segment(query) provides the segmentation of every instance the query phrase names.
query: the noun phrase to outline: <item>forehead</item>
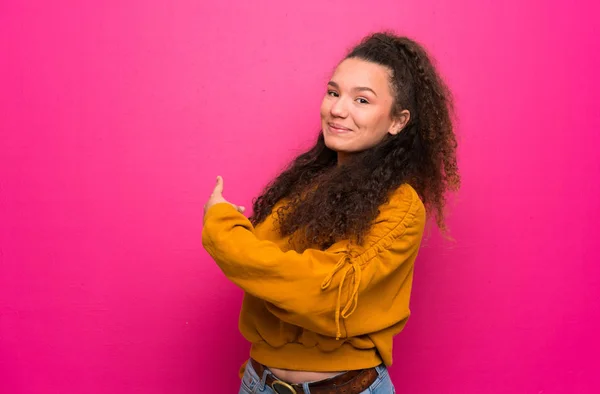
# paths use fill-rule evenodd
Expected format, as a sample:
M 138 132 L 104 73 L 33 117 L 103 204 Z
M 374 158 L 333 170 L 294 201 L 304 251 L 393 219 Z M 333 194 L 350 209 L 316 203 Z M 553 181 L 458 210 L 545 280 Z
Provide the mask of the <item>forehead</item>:
M 378 64 L 355 58 L 350 58 L 342 61 L 336 68 L 331 80 L 344 87 L 351 88 L 355 86 L 360 86 L 369 87 L 376 91 L 380 91 L 389 88 L 391 72 L 388 68 Z

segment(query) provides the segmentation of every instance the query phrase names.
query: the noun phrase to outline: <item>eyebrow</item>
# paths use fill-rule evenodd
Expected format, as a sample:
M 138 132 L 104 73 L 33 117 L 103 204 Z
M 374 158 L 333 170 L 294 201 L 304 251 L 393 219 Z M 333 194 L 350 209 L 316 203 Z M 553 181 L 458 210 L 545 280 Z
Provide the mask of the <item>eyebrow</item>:
M 375 96 L 377 96 L 376 92 L 372 89 L 368 87 L 362 87 L 358 86 L 360 87 L 355 87 L 351 90 L 358 91 L 368 91 L 372 92 Z M 335 82 L 333 81 L 329 81 L 328 84 L 338 89 L 339 89 L 339 85 Z

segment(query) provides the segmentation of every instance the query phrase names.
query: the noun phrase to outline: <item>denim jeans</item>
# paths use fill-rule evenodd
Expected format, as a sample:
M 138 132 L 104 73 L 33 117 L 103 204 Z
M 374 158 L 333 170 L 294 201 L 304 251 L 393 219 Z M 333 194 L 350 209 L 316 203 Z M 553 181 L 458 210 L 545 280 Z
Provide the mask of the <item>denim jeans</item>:
M 265 381 L 270 371 L 266 370 L 262 376 L 258 376 L 256 372 L 252 367 L 250 361 L 246 366 L 245 372 L 243 376 L 239 394 L 276 394 L 276 392 L 271 388 L 265 385 Z M 360 394 L 394 394 L 395 390 L 387 369 L 384 365 L 381 365 L 376 368 L 378 373 L 378 377 L 372 385 Z M 305 393 L 310 393 L 307 382 L 303 386 Z

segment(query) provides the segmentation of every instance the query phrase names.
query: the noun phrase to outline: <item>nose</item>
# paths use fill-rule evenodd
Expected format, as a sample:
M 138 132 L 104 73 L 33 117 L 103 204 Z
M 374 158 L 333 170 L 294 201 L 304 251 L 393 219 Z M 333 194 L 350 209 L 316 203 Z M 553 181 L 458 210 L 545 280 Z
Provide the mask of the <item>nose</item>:
M 331 107 L 330 112 L 332 116 L 337 117 L 343 118 L 347 117 L 348 113 L 346 104 L 344 98 L 340 97 L 338 97 L 338 99 L 334 101 Z

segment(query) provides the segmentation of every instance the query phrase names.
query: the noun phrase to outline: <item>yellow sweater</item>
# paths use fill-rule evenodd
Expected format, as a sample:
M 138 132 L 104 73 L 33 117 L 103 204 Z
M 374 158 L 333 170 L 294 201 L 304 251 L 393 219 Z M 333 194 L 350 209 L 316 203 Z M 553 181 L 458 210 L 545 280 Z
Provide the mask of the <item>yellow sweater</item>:
M 410 314 L 409 306 L 414 264 L 423 234 L 425 219 L 425 208 L 414 189 L 406 183 L 391 194 L 389 202 L 379 208 L 380 212 L 362 245 L 349 248 L 348 240 L 337 242 L 326 250 L 308 249 L 301 253 L 290 249 L 287 238 L 281 237 L 275 229 L 273 215 L 254 228 L 248 219 L 226 202 L 211 206 L 205 214 L 202 235 L 203 245 L 227 277 L 245 292 L 239 323 L 240 332 L 251 344 L 251 357 L 265 365 L 283 369 L 327 372 L 368 368 L 381 364 L 392 365 L 392 338 L 402 330 Z

